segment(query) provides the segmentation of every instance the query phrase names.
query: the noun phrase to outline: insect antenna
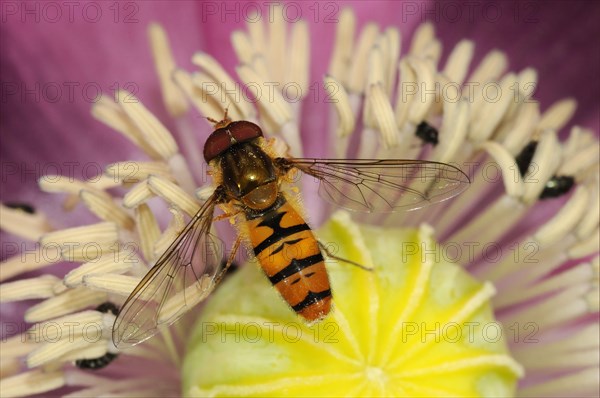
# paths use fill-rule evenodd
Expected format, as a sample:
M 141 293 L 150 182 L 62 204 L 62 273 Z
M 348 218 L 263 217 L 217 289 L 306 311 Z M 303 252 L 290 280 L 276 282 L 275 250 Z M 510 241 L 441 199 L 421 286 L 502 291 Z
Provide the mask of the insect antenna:
M 222 119 L 221 120 L 217 120 L 213 118 L 209 117 L 206 117 L 207 120 L 214 124 L 215 129 L 217 129 L 225 127 L 231 123 L 232 121 L 228 116 L 228 110 L 229 106 L 227 106 L 224 111 L 224 115 Z

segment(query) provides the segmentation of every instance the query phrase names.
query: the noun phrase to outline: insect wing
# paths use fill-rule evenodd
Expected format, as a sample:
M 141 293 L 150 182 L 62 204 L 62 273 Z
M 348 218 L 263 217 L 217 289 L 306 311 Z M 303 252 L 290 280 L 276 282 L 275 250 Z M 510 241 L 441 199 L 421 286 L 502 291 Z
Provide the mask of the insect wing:
M 222 262 L 223 242 L 211 232 L 211 228 L 216 199 L 214 195 L 206 201 L 198 212 L 145 276 L 130 295 L 121 309 L 113 327 L 113 343 L 119 348 L 135 345 L 151 337 L 180 318 L 185 312 L 208 296 L 222 277 L 225 268 Z
M 448 164 L 428 161 L 395 159 L 384 160 L 368 159 L 343 160 L 339 159 L 285 158 L 277 158 L 278 162 L 286 169 L 295 168 L 318 179 L 320 183 L 319 194 L 326 200 L 347 209 L 370 212 L 391 212 L 399 210 L 412 210 L 451 198 L 465 190 L 470 183 L 469 177 L 458 168 Z

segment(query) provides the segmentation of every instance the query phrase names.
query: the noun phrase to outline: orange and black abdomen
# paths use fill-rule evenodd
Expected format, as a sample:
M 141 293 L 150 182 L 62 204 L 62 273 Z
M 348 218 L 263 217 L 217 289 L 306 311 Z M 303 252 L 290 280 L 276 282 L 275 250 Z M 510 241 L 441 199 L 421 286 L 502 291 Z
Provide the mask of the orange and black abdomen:
M 319 246 L 310 228 L 303 219 L 284 197 L 280 196 L 275 205 L 266 212 L 255 218 L 248 217 L 249 237 L 255 254 L 267 276 L 283 297 L 296 312 L 309 321 L 321 319 L 329 313 L 331 305 L 331 294 L 329 281 L 324 262 Z

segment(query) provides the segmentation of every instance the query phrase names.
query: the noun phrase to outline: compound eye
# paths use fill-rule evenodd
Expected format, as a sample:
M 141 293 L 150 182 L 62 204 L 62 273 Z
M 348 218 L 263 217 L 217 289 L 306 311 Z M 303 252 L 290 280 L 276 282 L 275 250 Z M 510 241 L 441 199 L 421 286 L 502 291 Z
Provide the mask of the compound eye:
M 263 132 L 259 126 L 251 122 L 242 120 L 230 123 L 227 127 L 231 134 L 234 139 L 239 143 L 249 141 L 259 137 L 263 137 Z
M 221 128 L 214 131 L 209 137 L 206 142 L 204 146 L 204 157 L 206 162 L 209 163 L 213 159 L 231 147 L 232 143 L 231 140 L 231 136 L 227 132 L 226 128 Z
M 248 121 L 235 121 L 237 122 L 232 122 L 223 127 L 219 128 L 212 133 L 207 140 L 204 147 L 204 158 L 207 163 L 229 149 L 232 145 L 249 141 L 263 136 L 262 131 L 258 125 Z

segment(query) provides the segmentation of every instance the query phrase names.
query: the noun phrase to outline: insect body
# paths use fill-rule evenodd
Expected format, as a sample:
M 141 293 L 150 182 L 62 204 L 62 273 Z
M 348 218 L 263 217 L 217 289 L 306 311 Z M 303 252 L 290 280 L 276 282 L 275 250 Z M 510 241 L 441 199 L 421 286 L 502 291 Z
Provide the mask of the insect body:
M 240 228 L 267 276 L 292 309 L 308 321 L 319 320 L 329 313 L 332 295 L 322 253 L 312 231 L 287 196 L 284 186 L 293 172 L 300 171 L 316 178 L 320 182 L 319 193 L 327 200 L 347 209 L 366 211 L 389 211 L 418 208 L 430 203 L 445 200 L 459 193 L 468 186 L 469 179 L 463 172 L 451 165 L 415 160 L 331 160 L 276 157 L 258 125 L 247 121 L 231 121 L 225 116 L 208 139 L 204 148 L 204 157 L 211 167 L 216 190 L 133 291 L 121 309 L 113 328 L 113 341 L 118 348 L 136 344 L 150 337 L 179 318 L 183 313 L 206 297 L 222 279 L 242 238 L 238 237 L 227 262 L 222 262 L 223 242 L 210 231 L 216 205 L 224 210 L 226 216 L 240 215 Z
M 324 260 L 315 237 L 309 227 L 295 209 L 282 195 L 267 212 L 260 216 L 249 221 L 250 238 L 255 255 L 269 279 L 292 308 L 297 313 L 309 321 L 317 320 L 325 316 L 330 311 L 331 293 Z
M 278 168 L 257 142 L 263 133 L 252 123 L 245 121 L 228 123 L 224 128 L 217 129 L 207 141 L 204 153 L 206 162 L 216 162 L 216 167 L 220 170 L 227 197 L 241 203 L 241 209 L 248 223 L 246 227 L 254 253 L 269 279 L 293 309 L 309 321 L 317 320 L 329 312 L 331 295 L 323 258 L 316 240 L 309 227 L 279 189 L 279 179 L 285 172 Z

